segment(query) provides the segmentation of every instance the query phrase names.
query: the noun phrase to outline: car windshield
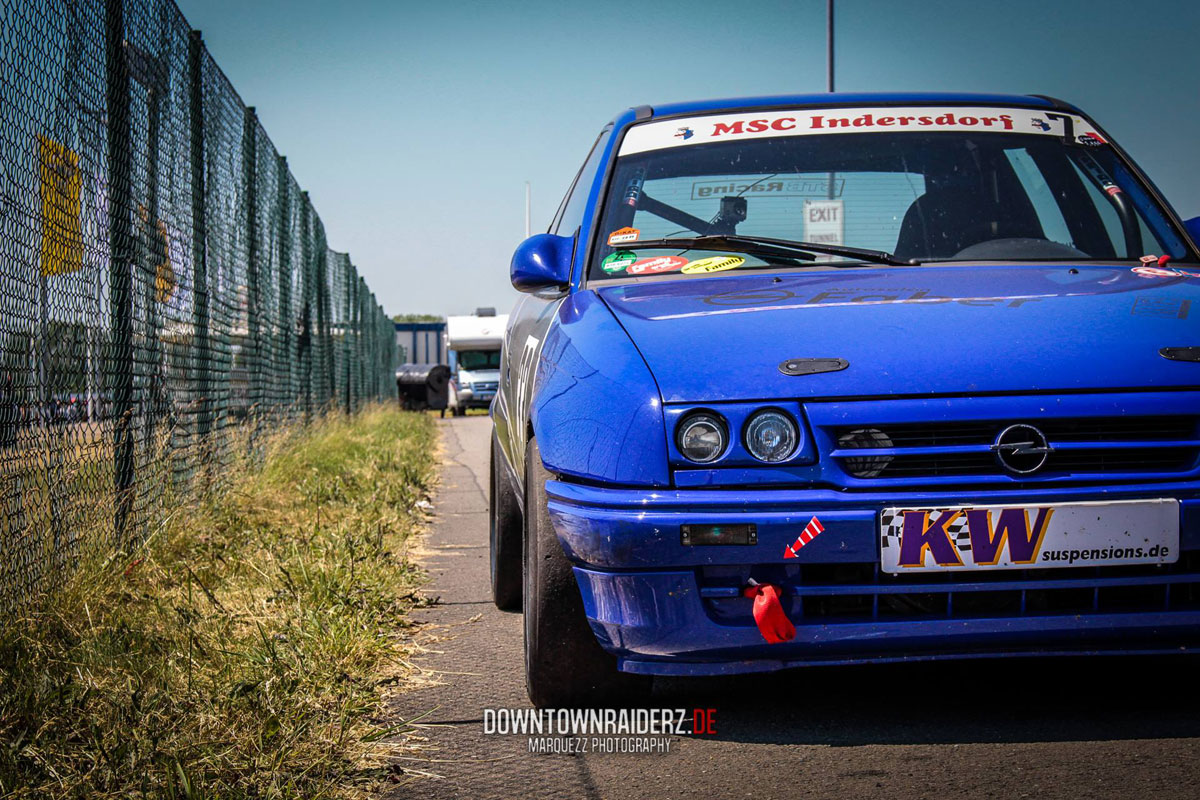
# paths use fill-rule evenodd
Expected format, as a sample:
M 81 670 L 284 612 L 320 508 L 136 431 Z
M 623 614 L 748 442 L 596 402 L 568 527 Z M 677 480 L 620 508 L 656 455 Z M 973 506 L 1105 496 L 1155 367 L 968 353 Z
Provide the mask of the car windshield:
M 657 121 L 633 127 L 624 137 L 605 201 L 589 273 L 591 279 L 694 275 L 739 268 L 855 266 L 864 263 L 951 261 L 1064 261 L 1137 259 L 1150 254 L 1189 260 L 1189 251 L 1165 213 L 1105 139 L 1082 117 L 1040 110 L 1012 108 L 918 107 L 914 108 L 820 109 L 730 114 Z M 820 252 L 818 245 L 861 249 L 863 254 Z M 671 244 L 660 239 L 732 238 Z M 796 244 L 794 253 L 778 249 L 780 240 Z M 805 241 L 815 248 L 803 253 Z
M 457 362 L 459 367 L 470 371 L 481 370 L 495 370 L 500 368 L 501 350 L 462 350 L 457 352 Z

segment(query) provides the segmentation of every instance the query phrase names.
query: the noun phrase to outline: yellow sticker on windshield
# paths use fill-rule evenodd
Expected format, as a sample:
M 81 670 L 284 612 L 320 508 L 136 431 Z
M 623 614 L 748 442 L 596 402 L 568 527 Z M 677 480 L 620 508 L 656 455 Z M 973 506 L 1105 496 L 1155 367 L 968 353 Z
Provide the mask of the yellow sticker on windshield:
M 717 256 L 700 259 L 692 262 L 682 269 L 682 273 L 691 274 L 710 273 L 734 269 L 745 263 L 745 259 L 737 256 Z

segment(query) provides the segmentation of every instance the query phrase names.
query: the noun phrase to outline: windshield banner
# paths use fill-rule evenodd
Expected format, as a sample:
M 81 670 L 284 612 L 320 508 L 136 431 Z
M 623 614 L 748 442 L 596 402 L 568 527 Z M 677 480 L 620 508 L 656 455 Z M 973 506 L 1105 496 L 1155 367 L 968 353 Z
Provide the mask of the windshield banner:
M 628 155 L 654 150 L 733 140 L 791 136 L 877 132 L 972 132 L 1025 133 L 1064 137 L 1080 144 L 1092 146 L 1106 144 L 1105 139 L 1084 118 L 1052 110 L 993 107 L 967 107 L 912 106 L 908 107 L 817 108 L 768 112 L 754 112 L 671 119 L 634 126 L 625 134 L 619 155 Z

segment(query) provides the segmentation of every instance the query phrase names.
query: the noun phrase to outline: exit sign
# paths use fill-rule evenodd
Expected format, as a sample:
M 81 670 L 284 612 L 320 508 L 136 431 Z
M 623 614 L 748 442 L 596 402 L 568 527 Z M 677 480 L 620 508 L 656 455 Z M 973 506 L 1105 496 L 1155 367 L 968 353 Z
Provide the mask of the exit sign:
M 805 226 L 804 241 L 825 244 L 843 244 L 843 228 L 844 216 L 843 199 L 806 200 L 804 204 L 804 218 Z

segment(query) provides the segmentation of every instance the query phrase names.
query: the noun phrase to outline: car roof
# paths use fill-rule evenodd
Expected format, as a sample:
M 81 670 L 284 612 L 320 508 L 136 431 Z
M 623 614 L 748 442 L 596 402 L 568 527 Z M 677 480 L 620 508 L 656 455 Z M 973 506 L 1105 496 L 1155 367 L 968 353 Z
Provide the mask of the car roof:
M 827 93 L 729 98 L 681 102 L 650 106 L 642 106 L 634 109 L 636 118 L 640 120 L 691 114 L 742 111 L 776 108 L 883 105 L 910 105 L 937 104 L 954 105 L 997 105 L 1057 109 L 1079 113 L 1078 109 L 1067 103 L 1046 96 L 972 93 Z

